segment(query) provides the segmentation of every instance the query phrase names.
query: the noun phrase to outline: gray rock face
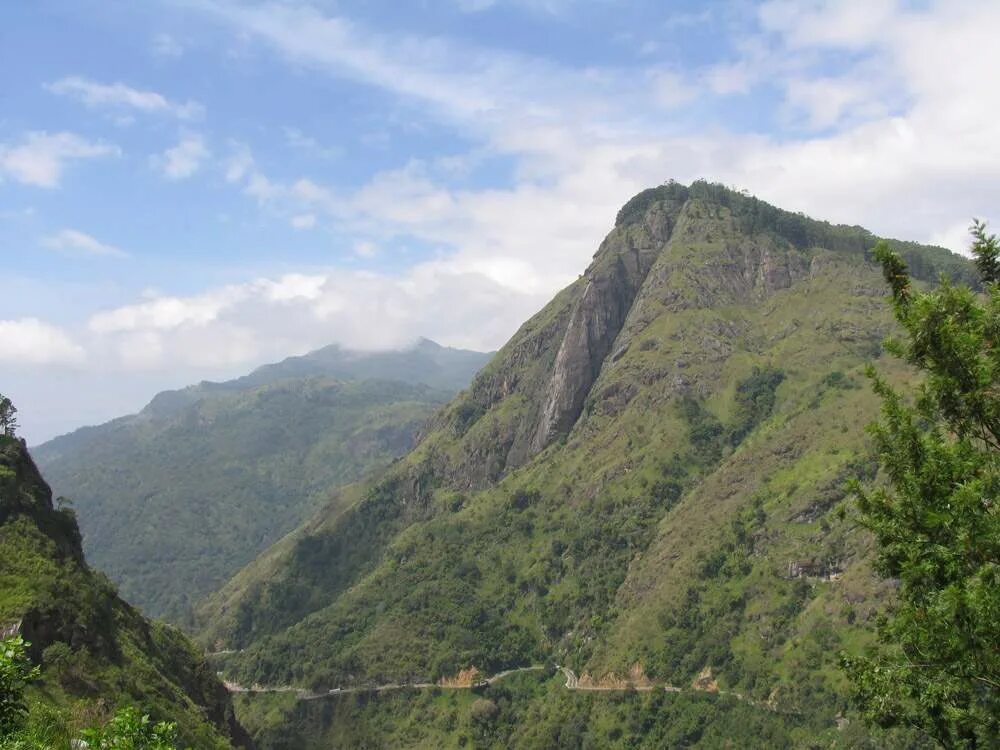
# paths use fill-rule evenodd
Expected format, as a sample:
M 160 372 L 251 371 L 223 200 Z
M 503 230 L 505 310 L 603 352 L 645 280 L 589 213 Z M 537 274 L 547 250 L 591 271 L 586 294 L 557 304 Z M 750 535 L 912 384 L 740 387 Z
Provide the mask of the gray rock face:
M 557 437 L 569 431 L 581 413 L 585 399 L 601 370 L 651 267 L 671 235 L 677 217 L 663 204 L 656 204 L 648 211 L 640 225 L 616 228 L 603 244 L 585 275 L 586 286 L 574 305 L 543 397 L 541 413 L 531 445 L 532 453 L 537 453 Z

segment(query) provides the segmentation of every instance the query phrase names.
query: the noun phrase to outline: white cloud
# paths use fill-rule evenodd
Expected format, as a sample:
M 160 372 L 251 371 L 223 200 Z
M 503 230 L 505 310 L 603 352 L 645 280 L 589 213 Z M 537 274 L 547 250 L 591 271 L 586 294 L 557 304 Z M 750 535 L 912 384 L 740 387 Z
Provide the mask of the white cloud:
M 73 98 L 91 108 L 108 108 L 122 110 L 133 110 L 150 114 L 166 114 L 182 119 L 191 119 L 199 117 L 204 113 L 204 108 L 196 102 L 190 101 L 182 103 L 173 102 L 157 92 L 136 89 L 119 82 L 108 84 L 101 83 L 79 76 L 70 76 L 46 85 L 46 88 L 53 93 Z
M 881 92 L 870 85 L 870 79 L 836 78 L 825 77 L 812 79 L 797 78 L 789 81 L 786 90 L 788 107 L 792 110 L 798 110 L 804 113 L 810 127 L 822 129 L 838 124 L 843 119 L 850 116 L 864 120 L 887 114 L 886 98 Z
M 458 345 L 483 348 L 502 337 L 543 302 L 541 297 L 517 292 L 494 281 L 485 273 L 456 268 L 447 263 L 427 262 L 400 276 L 334 269 L 320 274 L 289 274 L 221 288 L 190 297 L 158 296 L 93 315 L 88 324 L 88 346 L 102 366 L 125 370 L 155 370 L 159 368 L 244 368 L 325 345 L 334 340 L 360 349 L 383 349 L 404 346 L 423 334 Z M 456 302 L 461 305 L 462 315 L 455 315 Z
M 1000 27 L 1000 6 L 965 1 L 846 12 L 841 5 L 815 5 L 828 28 L 788 4 L 765 7 L 760 33 L 745 40 L 734 59 L 711 62 L 694 76 L 662 79 L 668 91 L 709 82 L 694 101 L 678 103 L 668 117 L 649 94 L 657 71 L 569 70 L 544 61 L 432 39 L 380 35 L 298 4 L 234 5 L 203 0 L 244 39 L 261 39 L 302 68 L 362 81 L 423 107 L 422 114 L 444 120 L 474 143 L 469 157 L 507 159 L 515 179 L 507 187 L 469 188 L 437 159 L 415 160 L 377 174 L 356 191 L 325 184 L 317 179 L 266 175 L 246 148 L 235 144 L 224 177 L 264 209 L 289 222 L 311 216 L 356 239 L 355 254 L 398 247 L 413 238 L 435 257 L 393 274 L 331 269 L 209 289 L 193 296 L 154 295 L 91 317 L 85 344 L 91 360 L 126 369 L 240 372 L 254 365 L 335 341 L 365 348 L 394 346 L 423 334 L 452 345 L 492 349 L 585 267 L 621 204 L 636 191 L 672 177 L 685 181 L 703 177 L 746 188 L 783 207 L 834 221 L 860 223 L 882 234 L 963 246 L 969 216 L 989 217 L 1000 203 L 1000 101 L 984 93 L 993 89 L 992 29 Z M 707 96 L 752 93 L 759 85 L 776 94 L 788 128 L 770 133 L 742 133 L 719 120 L 685 119 Z M 854 62 L 831 75 L 828 58 L 846 54 Z M 875 35 L 872 16 L 884 27 Z
M 833 47 L 851 49 L 863 49 L 880 42 L 898 19 L 901 4 L 900 0 L 774 0 L 763 4 L 758 12 L 764 29 L 780 34 L 794 47 Z
M 14 320 L 0 320 L 0 340 L 3 344 L 0 348 L 0 361 L 8 365 L 46 365 L 79 364 L 85 359 L 84 349 L 73 342 L 67 334 L 58 328 L 35 318 L 22 318 Z
M 359 240 L 354 245 L 354 253 L 361 258 L 371 258 L 378 254 L 378 246 L 373 242 L 365 240 Z
M 923 9 L 889 3 L 814 3 L 807 14 L 790 3 L 769 3 L 760 12 L 761 34 L 741 40 L 742 58 L 712 64 L 687 77 L 651 68 L 646 75 L 612 69 L 568 69 L 547 61 L 435 39 L 386 36 L 302 5 L 237 5 L 214 2 L 209 7 L 242 35 L 263 40 L 297 64 L 355 79 L 425 105 L 431 115 L 445 120 L 482 144 L 475 150 L 514 159 L 515 183 L 508 188 L 456 189 L 431 160 L 381 172 L 353 195 L 309 179 L 277 183 L 256 169 L 241 181 L 246 192 L 279 214 L 326 213 L 344 228 L 384 243 L 408 234 L 440 248 L 453 270 L 486 274 L 494 282 L 528 293 L 551 293 L 582 270 L 621 205 L 632 193 L 671 177 L 684 181 L 703 177 L 745 187 L 778 205 L 832 220 L 863 224 L 884 234 L 927 240 L 966 213 L 986 215 L 1000 200 L 1000 142 L 994 137 L 1000 106 L 989 96 L 993 68 L 983 62 L 990 29 L 1000 26 L 1000 7 L 971 2 L 939 3 Z M 685 100 L 701 81 L 699 97 L 750 92 L 762 84 L 784 93 L 780 108 L 791 133 L 747 134 L 726 130 L 724 123 L 664 118 L 661 107 L 668 104 L 682 114 L 699 107 L 700 99 Z M 828 74 L 825 55 L 848 51 L 854 63 L 835 77 Z
M 574 124 L 578 130 L 588 130 L 588 122 L 623 110 L 620 96 L 646 95 L 644 80 L 634 81 L 631 71 L 606 71 L 563 67 L 542 59 L 412 35 L 388 35 L 373 32 L 345 18 L 326 15 L 310 5 L 292 4 L 245 5 L 215 0 L 196 0 L 196 4 L 230 25 L 248 38 L 261 40 L 295 63 L 345 76 L 433 106 L 440 113 L 481 131 L 532 126 L 555 116 Z
M 316 224 L 316 216 L 313 214 L 298 214 L 300 215 L 293 216 L 290 223 L 293 228 L 301 230 L 305 230 L 314 228 Z
M 88 256 L 126 258 L 129 254 L 115 246 L 101 242 L 89 234 L 73 229 L 63 229 L 55 234 L 42 238 L 41 243 L 45 247 L 74 254 Z
M 165 177 L 171 180 L 181 180 L 189 178 L 199 170 L 203 162 L 210 156 L 210 152 L 205 143 L 203 137 L 199 135 L 190 134 L 183 137 L 177 145 L 168 149 L 161 155 L 152 157 L 152 165 L 162 172 Z
M 229 286 L 194 297 L 154 296 L 143 302 L 95 314 L 89 320 L 88 327 L 93 333 L 106 334 L 129 332 L 171 330 L 191 325 L 200 326 L 216 320 L 221 312 L 247 296 L 248 289 L 238 286 Z
M 58 187 L 67 164 L 72 161 L 104 157 L 119 154 L 118 147 L 102 142 L 89 140 L 70 132 L 49 133 L 42 131 L 29 132 L 17 145 L 0 143 L 0 178 L 7 177 L 21 183 L 46 188 Z

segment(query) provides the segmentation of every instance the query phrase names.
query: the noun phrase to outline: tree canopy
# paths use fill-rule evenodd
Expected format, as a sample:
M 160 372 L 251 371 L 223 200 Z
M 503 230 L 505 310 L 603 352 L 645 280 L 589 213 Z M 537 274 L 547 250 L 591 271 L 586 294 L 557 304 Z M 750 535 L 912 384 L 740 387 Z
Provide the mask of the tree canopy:
M 997 747 L 1000 743 L 1000 520 L 997 501 L 1000 494 L 1000 253 L 996 237 L 988 235 L 982 222 L 973 223 L 973 253 L 985 290 L 983 294 L 944 281 L 930 292 L 916 289 L 904 263 L 886 244 L 874 251 L 892 291 L 893 311 L 906 336 L 890 343 L 890 350 L 918 369 L 925 377 L 912 397 L 905 396 L 872 369 L 868 372 L 882 401 L 881 420 L 870 428 L 886 481 L 871 489 L 856 486 L 861 522 L 875 534 L 878 572 L 899 582 L 897 603 L 880 624 L 878 647 L 864 658 L 846 660 L 858 702 L 867 718 L 885 726 L 904 725 L 919 727 L 946 747 Z

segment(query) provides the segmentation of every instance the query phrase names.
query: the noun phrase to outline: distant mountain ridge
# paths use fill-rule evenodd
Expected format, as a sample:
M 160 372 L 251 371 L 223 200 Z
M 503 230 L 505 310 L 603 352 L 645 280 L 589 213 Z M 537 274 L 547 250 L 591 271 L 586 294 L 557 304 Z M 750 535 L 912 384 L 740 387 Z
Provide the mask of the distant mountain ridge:
M 870 253 L 878 238 L 864 229 L 820 222 L 708 182 L 670 183 L 644 191 L 627 203 L 584 274 L 523 325 L 464 391 L 438 413 L 414 450 L 378 475 L 342 489 L 321 512 L 276 544 L 205 601 L 198 614 L 203 642 L 234 649 L 225 670 L 242 684 L 297 685 L 317 691 L 342 686 L 433 680 L 476 667 L 485 674 L 536 664 L 560 664 L 596 684 L 631 685 L 640 680 L 735 692 L 762 707 L 754 727 L 729 720 L 736 708 L 720 699 L 705 713 L 673 714 L 656 691 L 615 702 L 561 697 L 525 676 L 485 694 L 495 705 L 471 709 L 489 717 L 489 731 L 460 722 L 447 698 L 375 699 L 363 707 L 331 701 L 331 714 L 241 700 L 241 709 L 264 747 L 323 747 L 361 737 L 374 744 L 460 746 L 471 730 L 489 747 L 688 747 L 705 735 L 721 746 L 892 746 L 889 735 L 871 738 L 863 728 L 841 733 L 846 701 L 836 654 L 860 649 L 872 636 L 876 614 L 891 595 L 891 585 L 872 576 L 869 537 L 843 515 L 848 478 L 875 475 L 863 428 L 877 414 L 877 400 L 864 380 L 864 366 L 873 361 L 894 382 L 912 377 L 881 348 L 894 327 L 884 281 Z M 968 261 L 941 248 L 894 241 L 916 278 L 933 284 L 941 273 L 971 283 L 975 272 Z M 912 735 L 895 746 L 912 748 Z
M 432 413 L 470 379 L 490 355 L 443 347 L 423 338 L 407 351 L 357 352 L 334 346 L 262 367 L 247 376 L 220 383 L 208 382 L 156 395 L 140 413 L 61 436 L 33 449 L 56 491 L 74 501 L 89 559 L 121 586 L 122 595 L 151 614 L 182 622 L 192 605 L 310 514 L 334 487 L 355 480 L 406 452 Z
M 319 376 L 345 380 L 380 379 L 427 386 L 431 388 L 455 392 L 469 384 L 475 374 L 493 354 L 442 346 L 431 340 L 421 337 L 410 347 L 397 350 L 354 350 L 333 344 L 302 355 L 288 357 L 278 362 L 261 365 L 248 374 L 225 381 L 205 381 L 182 388 L 158 392 L 138 413 L 115 418 L 101 425 L 83 426 L 38 445 L 46 459 L 70 446 L 77 437 L 88 436 L 95 430 L 140 417 L 166 417 L 206 397 L 274 383 L 283 380 Z

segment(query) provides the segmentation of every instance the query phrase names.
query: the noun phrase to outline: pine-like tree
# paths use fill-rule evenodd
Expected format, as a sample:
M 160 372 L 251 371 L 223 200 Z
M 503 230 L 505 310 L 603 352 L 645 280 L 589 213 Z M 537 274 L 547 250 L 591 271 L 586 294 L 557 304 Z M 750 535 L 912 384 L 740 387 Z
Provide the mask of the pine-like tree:
M 885 726 L 902 725 L 921 728 L 945 747 L 1000 747 L 1000 485 L 1000 253 L 996 237 L 987 235 L 983 223 L 973 224 L 973 251 L 985 289 L 984 295 L 943 281 L 934 291 L 916 290 L 901 259 L 883 243 L 875 251 L 891 289 L 894 313 L 906 336 L 890 344 L 890 350 L 917 368 L 925 377 L 914 395 L 906 398 L 872 369 L 869 374 L 882 401 L 882 419 L 870 428 L 886 481 L 872 488 L 856 486 L 861 522 L 874 533 L 877 544 L 876 570 L 899 581 L 898 600 L 880 623 L 878 645 L 862 659 L 845 659 L 858 704 L 867 718 Z

